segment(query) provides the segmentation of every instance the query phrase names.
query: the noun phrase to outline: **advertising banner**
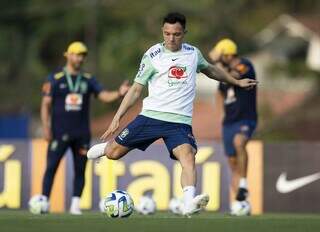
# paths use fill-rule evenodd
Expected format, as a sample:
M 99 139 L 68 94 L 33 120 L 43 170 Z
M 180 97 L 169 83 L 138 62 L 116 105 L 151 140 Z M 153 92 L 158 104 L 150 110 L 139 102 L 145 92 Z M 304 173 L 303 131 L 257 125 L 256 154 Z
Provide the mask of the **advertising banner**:
M 23 208 L 27 207 L 27 203 L 30 196 L 30 189 L 31 181 L 30 177 L 31 169 L 29 168 L 31 163 L 30 159 L 31 149 L 31 144 L 26 140 L 0 140 L 0 208 L 10 208 L 14 209 Z
M 172 197 L 182 197 L 180 182 L 181 167 L 177 161 L 170 159 L 168 151 L 162 143 L 155 143 L 144 152 L 137 150 L 132 151 L 121 160 L 113 161 L 103 158 L 99 162 L 88 161 L 86 170 L 85 187 L 81 199 L 81 208 L 89 210 L 97 210 L 100 199 L 104 197 L 110 192 L 116 189 L 128 191 L 136 203 L 142 195 L 151 195 L 156 202 L 158 210 L 167 210 L 169 202 Z M 42 193 L 42 179 L 46 164 L 46 155 L 47 143 L 39 138 L 31 141 L 0 141 L 0 208 L 27 208 L 27 203 L 30 196 Z M 196 158 L 197 178 L 197 193 L 207 193 L 211 198 L 206 210 L 221 212 L 229 211 L 229 203 L 230 197 L 229 192 L 230 172 L 226 158 L 221 144 L 214 142 L 200 142 Z M 69 207 L 73 189 L 73 180 L 74 174 L 72 157 L 69 150 L 61 162 L 56 175 L 50 199 L 52 212 L 62 212 Z M 252 204 L 253 212 L 257 214 L 262 212 L 263 208 L 262 202 L 263 150 L 261 142 L 257 141 L 248 145 L 250 158 L 249 175 L 250 200 Z
M 300 143 L 282 144 L 266 144 L 264 150 L 264 164 L 265 168 L 264 175 L 264 211 L 269 212 L 294 212 L 305 213 L 320 212 L 320 204 L 318 204 L 320 188 L 320 143 L 310 143 L 298 142 Z

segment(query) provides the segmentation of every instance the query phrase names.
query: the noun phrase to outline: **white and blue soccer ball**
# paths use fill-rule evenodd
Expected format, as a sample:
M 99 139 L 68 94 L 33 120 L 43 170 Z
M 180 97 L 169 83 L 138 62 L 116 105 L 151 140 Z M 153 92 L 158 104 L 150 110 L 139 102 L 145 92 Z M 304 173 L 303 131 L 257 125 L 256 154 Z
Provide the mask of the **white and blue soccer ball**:
M 183 200 L 178 198 L 172 198 L 169 203 L 169 208 L 172 213 L 180 215 L 183 213 Z
M 135 210 L 139 213 L 144 215 L 148 215 L 153 214 L 156 212 L 156 202 L 149 196 L 142 196 L 139 200 L 138 204 L 135 206 Z
M 230 214 L 234 216 L 249 216 L 251 213 L 251 206 L 249 202 L 247 201 L 234 201 L 231 205 L 230 210 L 231 210 Z
M 48 199 L 46 196 L 42 195 L 35 195 L 30 199 L 28 203 L 29 209 L 29 211 L 33 214 L 44 214 L 49 212 L 49 204 Z
M 131 197 L 126 191 L 116 190 L 107 195 L 100 203 L 100 210 L 109 217 L 114 218 L 120 218 L 129 217 L 132 213 L 134 209 L 134 203 Z

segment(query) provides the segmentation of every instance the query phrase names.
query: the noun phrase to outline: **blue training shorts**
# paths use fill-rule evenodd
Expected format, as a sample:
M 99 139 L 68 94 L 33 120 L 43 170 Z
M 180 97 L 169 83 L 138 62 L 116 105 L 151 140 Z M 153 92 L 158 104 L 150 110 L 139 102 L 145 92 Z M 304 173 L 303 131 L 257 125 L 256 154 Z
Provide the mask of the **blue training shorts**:
M 163 139 L 172 159 L 176 159 L 173 153 L 173 149 L 180 145 L 185 144 L 190 144 L 197 151 L 197 145 L 194 137 L 192 131 L 192 127 L 187 124 L 168 122 L 147 117 L 142 115 L 138 115 L 127 127 L 123 129 L 115 139 L 117 143 L 130 149 L 134 149 L 136 148 L 144 151 L 150 145 L 157 140 L 161 138 Z
M 252 120 L 244 120 L 232 123 L 227 123 L 223 125 L 223 141 L 226 155 L 230 157 L 237 155 L 235 149 L 234 144 L 234 138 L 236 134 L 242 134 L 246 136 L 249 140 L 251 138 L 254 131 L 256 127 L 256 121 Z

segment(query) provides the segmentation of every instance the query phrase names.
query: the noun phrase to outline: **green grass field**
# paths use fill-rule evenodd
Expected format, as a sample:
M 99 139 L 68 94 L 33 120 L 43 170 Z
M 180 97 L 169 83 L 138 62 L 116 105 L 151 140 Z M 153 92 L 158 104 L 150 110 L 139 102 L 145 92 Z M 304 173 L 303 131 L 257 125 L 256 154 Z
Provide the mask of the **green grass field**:
M 0 211 L 0 232 L 14 232 L 18 231 L 29 232 L 35 232 L 39 231 L 44 232 L 88 232 L 99 231 L 103 232 L 112 231 L 116 232 L 127 231 L 144 232 L 142 231 L 180 232 L 193 231 L 197 232 L 206 231 L 229 232 L 227 231 L 238 232 L 247 232 L 251 231 L 260 232 L 275 232 L 279 231 L 284 232 L 315 232 L 320 231 L 320 215 L 280 214 L 266 214 L 261 216 L 241 217 L 233 217 L 226 215 L 206 212 L 196 215 L 191 218 L 184 218 L 165 212 L 160 212 L 151 216 L 143 216 L 135 214 L 126 219 L 110 219 L 99 213 L 86 213 L 82 216 L 72 216 L 68 214 L 52 214 L 35 216 L 25 211 Z

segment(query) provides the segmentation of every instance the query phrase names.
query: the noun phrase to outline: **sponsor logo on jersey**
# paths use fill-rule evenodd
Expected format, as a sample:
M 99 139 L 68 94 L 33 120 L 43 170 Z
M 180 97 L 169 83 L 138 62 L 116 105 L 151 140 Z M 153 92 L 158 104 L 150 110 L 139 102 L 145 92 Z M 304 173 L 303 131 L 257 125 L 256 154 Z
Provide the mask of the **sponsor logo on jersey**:
M 236 70 L 238 71 L 240 75 L 244 75 L 245 74 L 249 71 L 249 67 L 245 64 L 241 64 L 243 63 L 239 64 L 236 66 Z
M 161 51 L 161 50 L 159 47 L 158 49 L 150 53 L 150 57 L 153 58 L 158 55 Z
M 188 51 L 193 51 L 194 49 L 194 47 L 186 45 L 185 43 L 183 46 L 183 48 Z
M 169 78 L 173 78 L 178 79 L 178 80 L 183 78 L 187 78 L 186 67 L 185 67 L 174 66 L 170 67 L 168 75 Z

